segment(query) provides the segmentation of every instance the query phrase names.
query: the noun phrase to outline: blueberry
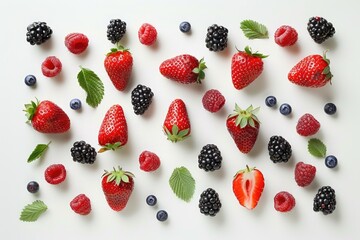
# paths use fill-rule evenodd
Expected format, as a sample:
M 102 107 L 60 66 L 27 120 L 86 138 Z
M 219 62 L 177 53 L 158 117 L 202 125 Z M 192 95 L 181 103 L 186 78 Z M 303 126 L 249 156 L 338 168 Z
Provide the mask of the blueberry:
M 146 203 L 150 206 L 152 206 L 156 205 L 157 201 L 157 198 L 153 195 L 149 195 L 146 199 Z
M 189 22 L 185 21 L 183 22 L 181 22 L 179 27 L 180 31 L 186 33 L 190 31 L 191 30 L 191 26 Z
M 70 102 L 70 108 L 74 110 L 79 110 L 81 108 L 81 104 L 82 105 L 80 100 L 76 98 L 74 100 L 73 98 Z
M 268 96 L 267 98 L 266 96 L 265 103 L 268 107 L 272 107 L 276 105 L 277 101 L 277 99 L 273 96 Z
M 325 160 L 325 165 L 329 168 L 333 168 L 337 166 L 337 158 L 335 157 L 336 156 L 330 155 L 326 157 Z
M 331 115 L 335 114 L 337 109 L 335 104 L 331 103 L 327 103 L 326 105 L 325 103 L 324 109 L 325 113 L 329 115 Z
M 33 75 L 27 75 L 24 80 L 26 85 L 29 86 L 33 86 L 35 85 L 37 80 L 35 76 Z
M 164 210 L 159 210 L 157 213 L 156 217 L 159 221 L 163 221 L 162 222 L 167 220 L 168 216 L 168 213 Z
M 290 105 L 286 103 L 285 103 L 281 105 L 280 108 L 280 113 L 284 115 L 289 115 L 292 111 L 292 109 Z
M 39 184 L 35 181 L 30 181 L 27 185 L 27 189 L 30 193 L 34 193 L 38 192 L 39 188 Z

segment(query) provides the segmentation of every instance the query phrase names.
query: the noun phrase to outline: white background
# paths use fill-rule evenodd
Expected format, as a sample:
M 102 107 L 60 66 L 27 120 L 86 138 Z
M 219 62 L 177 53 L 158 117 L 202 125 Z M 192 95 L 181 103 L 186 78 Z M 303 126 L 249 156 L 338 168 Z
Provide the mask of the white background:
M 5 239 L 233 239 L 239 238 L 256 239 L 272 238 L 285 239 L 359 239 L 358 220 L 359 179 L 358 126 L 359 87 L 358 60 L 360 31 L 357 26 L 359 19 L 359 2 L 355 0 L 341 1 L 177 1 L 34 1 L 1 1 L 1 89 L 2 115 L 1 120 L 2 172 L 0 176 L 2 188 L 0 238 Z M 71 144 L 77 140 L 84 140 L 97 148 L 97 135 L 104 113 L 114 104 L 119 104 L 124 108 L 129 130 L 129 143 L 121 150 L 98 155 L 97 162 L 91 166 L 74 163 L 70 155 Z M 132 80 L 125 92 L 119 92 L 113 87 L 103 67 L 104 54 L 113 46 L 106 38 L 106 26 L 111 18 L 119 18 L 127 22 L 127 34 L 121 42 L 131 50 L 134 60 Z M 45 135 L 35 131 L 26 123 L 22 105 L 35 98 L 54 101 L 67 112 L 71 120 L 71 132 L 61 135 Z M 236 103 L 245 108 L 251 104 L 262 107 L 258 116 L 262 123 L 258 140 L 252 152 L 246 155 L 239 152 L 226 129 L 224 122 Z M 332 84 L 319 89 L 307 89 L 291 84 L 287 79 L 287 73 L 299 60 L 310 54 L 320 54 L 327 48 L 333 76 Z M 119 165 L 135 174 L 135 189 L 126 209 L 121 212 L 114 212 L 108 207 L 100 186 L 102 171 Z M 184 53 L 189 53 L 199 58 L 204 57 L 207 63 L 206 78 L 202 85 L 181 85 L 166 79 L 159 74 L 158 67 L 163 60 Z M 244 90 L 238 91 L 232 86 L 230 72 L 231 57 L 236 51 L 235 47 L 242 49 L 247 45 L 270 56 L 264 60 L 264 71 L 256 81 Z M 246 165 L 255 166 L 263 172 L 266 181 L 263 195 L 256 209 L 250 211 L 240 206 L 232 192 L 232 176 Z M 307 151 L 307 139 L 298 135 L 295 130 L 297 119 L 306 112 L 313 114 L 321 122 L 321 129 L 316 136 L 326 143 L 329 154 L 337 155 L 339 162 L 338 168 L 332 170 L 325 167 L 323 159 L 314 158 Z M 161 128 L 169 103 L 176 98 L 182 98 L 186 103 L 192 126 L 192 136 L 185 141 L 174 144 L 166 140 Z M 94 110 L 85 103 L 85 93 L 78 84 L 76 77 L 80 65 L 94 70 L 105 84 L 105 96 L 100 106 Z M 172 193 L 168 183 L 172 170 L 180 166 L 188 167 L 196 181 L 196 190 L 191 203 L 183 202 Z M 315 44 L 306 31 L 307 19 L 316 15 L 324 17 L 333 23 L 336 29 L 335 37 L 321 45 Z M 272 135 L 281 135 L 289 141 L 293 148 L 293 157 L 288 163 L 275 165 L 268 159 L 267 142 Z M 210 142 L 216 144 L 222 152 L 223 166 L 219 172 L 207 173 L 197 167 L 197 157 L 202 147 Z M 312 211 L 312 202 L 317 189 L 325 184 L 335 188 L 338 204 L 335 212 L 328 216 Z M 207 27 L 215 23 L 229 28 L 229 43 L 226 51 L 219 53 L 209 52 L 204 43 Z M 131 90 L 139 83 L 152 87 L 155 97 L 146 115 L 138 116 L 133 113 L 130 97 Z M 223 206 L 219 214 L 213 218 L 201 215 L 197 206 L 200 193 L 210 186 L 219 193 Z M 26 26 L 34 21 L 45 21 L 54 31 L 50 41 L 42 46 L 32 46 L 25 41 Z M 245 19 L 257 20 L 268 27 L 270 38 L 265 40 L 247 40 L 239 28 L 239 22 Z M 294 166 L 300 160 L 317 166 L 317 175 L 313 184 L 305 188 L 298 187 L 294 180 Z M 292 25 L 299 32 L 298 44 L 289 48 L 282 48 L 275 44 L 273 37 L 275 30 L 282 24 Z M 212 88 L 220 90 L 226 96 L 226 104 L 220 112 L 212 114 L 203 109 L 201 99 L 205 91 Z M 72 54 L 64 47 L 64 37 L 71 32 L 82 32 L 88 36 L 90 43 L 86 53 L 78 56 Z M 20 222 L 19 216 L 23 206 L 37 199 L 44 200 L 49 210 L 34 223 Z M 58 186 L 46 184 L 43 175 L 45 168 L 54 162 L 66 165 L 68 175 L 66 181 Z M 286 214 L 275 212 L 273 205 L 273 196 L 282 189 L 291 192 L 296 199 L 296 209 Z M 145 173 L 139 169 L 138 156 L 144 149 L 158 153 L 162 161 L 160 169 L 154 173 Z M 41 75 L 40 64 L 49 55 L 56 55 L 63 62 L 63 72 L 52 80 Z M 138 41 L 137 30 L 144 21 L 152 24 L 158 29 L 158 41 L 154 47 L 143 46 Z M 79 192 L 90 196 L 93 211 L 87 216 L 79 216 L 70 210 L 69 203 Z M 264 100 L 267 95 L 276 95 L 279 105 L 287 101 L 293 108 L 293 114 L 287 117 L 280 114 L 278 110 L 265 107 Z M 52 144 L 43 158 L 30 164 L 25 161 L 37 143 L 46 143 L 51 140 Z M 36 196 L 26 192 L 26 185 L 31 179 L 40 182 L 40 191 Z M 334 116 L 328 116 L 323 111 L 324 104 L 330 101 L 336 103 L 339 112 Z M 79 113 L 70 109 L 69 101 L 76 96 L 83 101 L 83 109 Z M 39 78 L 35 89 L 27 87 L 22 79 L 28 74 L 33 74 Z M 192 33 L 188 35 L 180 32 L 177 25 L 185 19 L 192 24 Z M 158 209 L 165 209 L 169 214 L 168 222 L 157 222 L 155 216 Z M 158 196 L 158 205 L 153 207 L 146 206 L 145 199 L 150 193 Z

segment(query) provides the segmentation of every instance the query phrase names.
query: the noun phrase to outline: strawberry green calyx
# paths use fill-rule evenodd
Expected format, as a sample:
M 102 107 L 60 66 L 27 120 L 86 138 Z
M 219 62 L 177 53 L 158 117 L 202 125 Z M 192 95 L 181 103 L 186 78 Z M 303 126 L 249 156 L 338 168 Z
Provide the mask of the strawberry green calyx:
M 257 51 L 253 53 L 251 48 L 248 46 L 246 46 L 245 49 L 244 49 L 247 54 L 251 56 L 260 58 L 264 58 L 268 57 L 268 55 L 264 55 L 260 53 L 257 52 Z M 237 50 L 239 51 L 238 48 Z
M 326 54 L 328 50 L 326 50 L 325 52 L 324 50 L 323 56 L 323 60 L 328 64 L 327 67 L 325 67 L 322 73 L 322 74 L 326 75 L 325 79 L 326 81 L 330 81 L 330 85 L 331 84 L 331 80 L 333 76 L 330 70 L 330 61 L 327 57 Z
M 105 170 L 105 173 L 101 176 L 107 178 L 106 181 L 107 183 L 111 182 L 115 182 L 116 185 L 120 185 L 121 182 L 128 183 L 130 182 L 130 178 L 129 177 L 133 178 L 135 177 L 132 173 L 127 171 L 123 171 L 121 167 L 119 165 L 118 169 L 113 168 L 113 171 L 109 172 Z
M 235 122 L 236 126 L 240 126 L 240 128 L 243 128 L 249 125 L 254 128 L 256 128 L 256 126 L 255 122 L 260 123 L 256 115 L 259 112 L 260 108 L 258 107 L 254 109 L 252 105 L 249 106 L 246 110 L 242 110 L 236 103 L 235 105 L 235 109 L 233 114 L 229 115 L 228 119 L 229 118 L 236 117 L 236 118 Z
M 171 133 L 165 126 L 164 129 L 166 136 L 167 134 L 167 139 L 171 141 L 171 142 L 175 142 L 181 141 L 188 137 L 189 135 L 189 131 L 191 130 L 187 129 L 181 130 L 179 132 L 179 129 L 177 125 L 173 125 L 171 131 Z
M 28 120 L 27 122 L 30 122 L 32 119 L 34 115 L 39 104 L 38 98 L 37 100 L 36 98 L 36 102 L 32 101 L 31 102 L 30 104 L 25 104 L 25 109 L 23 111 L 27 113 L 25 114 Z
M 236 178 L 237 176 L 237 175 L 245 173 L 248 173 L 254 170 L 256 167 L 254 167 L 250 168 L 247 164 L 246 167 L 247 168 L 238 171 L 234 176 L 233 178 Z
M 106 145 L 101 147 L 98 152 L 98 153 L 102 153 L 109 150 L 113 150 L 114 151 L 122 147 L 122 146 L 121 142 L 116 142 L 112 144 L 110 143 L 106 144 Z
M 196 74 L 197 74 L 197 78 L 196 82 L 200 84 L 201 84 L 201 82 L 205 77 L 205 73 L 204 71 L 207 67 L 205 63 L 204 58 L 202 58 L 199 62 L 199 63 L 198 67 L 193 69 L 192 72 Z
M 107 53 L 107 56 L 114 53 L 119 52 L 117 51 L 123 52 L 130 51 L 128 50 L 130 49 L 126 48 L 118 43 L 117 43 L 115 48 L 111 48 L 110 50 L 111 51 Z

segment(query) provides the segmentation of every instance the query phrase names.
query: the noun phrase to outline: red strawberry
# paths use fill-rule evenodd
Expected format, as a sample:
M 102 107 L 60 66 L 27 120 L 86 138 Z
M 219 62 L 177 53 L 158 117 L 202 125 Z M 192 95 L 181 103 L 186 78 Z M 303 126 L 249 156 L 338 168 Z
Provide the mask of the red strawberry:
M 302 136 L 310 136 L 316 134 L 320 128 L 320 124 L 311 114 L 307 113 L 300 117 L 296 126 L 296 132 Z
M 133 180 L 134 176 L 131 172 L 124 171 L 119 167 L 117 171 L 114 167 L 114 170 L 110 172 L 106 171 L 105 172 L 102 177 L 102 189 L 104 193 L 106 199 L 110 207 L 115 211 L 120 211 L 125 208 L 127 204 L 133 190 L 134 186 L 134 182 Z
M 62 183 L 66 178 L 66 169 L 64 165 L 60 164 L 53 164 L 46 168 L 44 175 L 46 181 L 51 184 L 56 185 Z
M 167 136 L 169 141 L 175 142 L 183 140 L 190 135 L 191 129 L 190 123 L 187 112 L 185 104 L 181 99 L 176 99 L 170 104 L 163 126 L 163 128 Z
M 35 130 L 44 133 L 64 133 L 70 129 L 70 120 L 68 116 L 59 106 L 54 103 L 50 101 L 46 100 L 39 102 L 37 99 L 37 102 L 31 101 L 31 104 L 25 104 L 25 110 L 28 120 L 32 125 Z
M 80 194 L 74 198 L 70 203 L 70 206 L 73 211 L 78 214 L 83 215 L 88 215 L 91 211 L 91 203 L 89 198 L 84 194 Z
M 308 87 L 318 88 L 323 86 L 330 82 L 333 75 L 331 73 L 329 63 L 330 65 L 330 60 L 326 58 L 326 51 L 323 56 L 319 55 L 309 55 L 303 59 L 292 68 L 288 75 L 288 79 L 293 83 L 301 86 Z
M 105 69 L 110 79 L 117 90 L 122 91 L 126 88 L 131 75 L 133 63 L 133 59 L 131 54 L 128 50 L 123 47 L 119 45 L 117 48 L 112 48 L 110 53 L 108 53 L 104 61 Z
M 106 113 L 100 128 L 98 135 L 98 143 L 103 147 L 99 151 L 100 153 L 109 150 L 115 150 L 123 146 L 127 143 L 128 137 L 128 132 L 126 119 L 122 107 L 119 105 L 113 105 Z
M 239 51 L 233 55 L 231 65 L 231 71 L 232 81 L 235 88 L 239 90 L 244 88 L 254 81 L 258 77 L 259 77 L 263 70 L 263 63 L 262 58 L 268 57 L 258 52 L 252 53 L 251 49 L 248 45 L 244 51 Z
M 168 59 L 161 63 L 159 69 L 161 74 L 165 77 L 172 80 L 185 84 L 193 83 L 195 82 L 200 83 L 205 77 L 204 69 L 207 68 L 203 58 L 199 61 L 195 57 L 188 54 L 183 54 L 170 59 Z
M 149 172 L 157 170 L 160 166 L 160 159 L 155 153 L 148 151 L 143 151 L 140 155 L 139 157 L 140 169 L 144 171 Z
M 261 196 L 265 185 L 264 180 L 263 174 L 258 170 L 254 168 L 250 168 L 246 165 L 246 169 L 238 171 L 235 176 L 233 180 L 233 191 L 240 204 L 250 210 L 256 207 Z
M 236 103 L 234 113 L 228 116 L 226 124 L 229 132 L 238 148 L 242 153 L 246 153 L 250 152 L 256 142 L 260 126 L 258 118 L 257 119 L 256 114 L 259 110 L 259 108 L 253 109 L 253 106 L 248 107 L 246 110 L 242 110 Z

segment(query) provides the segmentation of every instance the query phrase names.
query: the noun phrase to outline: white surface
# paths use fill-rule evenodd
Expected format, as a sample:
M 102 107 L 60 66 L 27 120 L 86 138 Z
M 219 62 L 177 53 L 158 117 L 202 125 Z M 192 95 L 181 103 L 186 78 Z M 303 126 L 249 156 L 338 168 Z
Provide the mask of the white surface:
M 357 111 L 359 104 L 358 56 L 360 31 L 356 26 L 360 19 L 357 11 L 360 6 L 358 1 L 290 1 L 193 1 L 125 1 L 83 1 L 56 2 L 37 1 L 0 1 L 2 29 L 1 46 L 2 92 L 0 96 L 3 107 L 1 121 L 2 170 L 1 179 L 2 189 L 0 238 L 5 239 L 73 239 L 234 239 L 262 239 L 270 237 L 281 239 L 359 239 L 360 235 L 357 226 L 359 190 L 359 162 L 357 148 L 359 115 Z M 129 142 L 121 151 L 99 154 L 95 165 L 87 166 L 72 162 L 69 150 L 74 141 L 82 139 L 97 147 L 97 132 L 107 108 L 116 103 L 123 105 L 129 128 Z M 104 55 L 112 46 L 106 38 L 106 26 L 111 18 L 121 18 L 127 22 L 127 33 L 123 43 L 131 49 L 134 59 L 132 80 L 125 92 L 117 92 L 109 80 L 103 67 Z M 71 119 L 71 132 L 64 135 L 46 135 L 38 133 L 24 123 L 23 104 L 35 98 L 52 100 L 64 109 Z M 262 107 L 258 117 L 262 123 L 259 138 L 252 152 L 246 156 L 239 152 L 225 128 L 225 118 L 232 110 L 236 101 L 243 108 L 251 104 Z M 321 53 L 328 48 L 334 83 L 319 89 L 306 89 L 291 84 L 287 79 L 287 73 L 295 63 L 307 55 Z M 200 58 L 204 57 L 207 63 L 206 78 L 202 86 L 181 85 L 166 79 L 159 74 L 158 67 L 164 59 L 183 53 L 189 53 Z M 136 175 L 134 192 L 126 209 L 119 213 L 112 211 L 106 203 L 100 185 L 102 171 L 119 165 Z M 231 82 L 230 61 L 236 45 L 240 50 L 247 45 L 270 56 L 264 60 L 264 72 L 252 85 L 241 91 L 234 90 Z M 257 208 L 250 212 L 239 205 L 232 191 L 232 176 L 246 165 L 255 166 L 263 172 L 266 180 L 265 190 Z M 312 157 L 306 150 L 307 139 L 296 134 L 295 125 L 298 117 L 307 112 L 312 113 L 321 123 L 321 131 L 316 135 L 326 143 L 329 153 L 338 156 L 339 164 L 335 170 L 326 169 L 324 161 Z M 192 137 L 183 142 L 173 144 L 166 140 L 161 128 L 169 103 L 175 98 L 182 98 L 187 105 L 192 127 Z M 80 65 L 90 68 L 98 74 L 105 84 L 105 98 L 96 110 L 85 104 L 85 93 L 78 85 L 76 77 Z M 196 180 L 196 191 L 191 203 L 186 203 L 176 198 L 167 183 L 173 168 L 186 165 Z M 315 44 L 306 31 L 307 18 L 316 15 L 323 16 L 333 23 L 336 29 L 335 37 L 321 45 Z M 208 143 L 216 143 L 223 155 L 223 166 L 219 172 L 207 173 L 197 168 L 197 156 L 202 146 Z M 312 211 L 312 201 L 317 189 L 323 185 L 331 185 L 336 191 L 338 205 L 335 212 L 327 217 Z M 289 163 L 275 165 L 269 159 L 266 147 L 271 135 L 283 135 L 293 146 L 293 157 Z M 229 45 L 224 53 L 214 53 L 207 50 L 204 43 L 206 28 L 214 22 L 229 28 Z M 131 89 L 139 83 L 150 86 L 155 94 L 153 103 L 144 117 L 133 114 L 130 98 Z M 54 31 L 51 41 L 43 46 L 30 46 L 25 39 L 26 25 L 38 20 L 45 21 Z M 198 201 L 200 193 L 209 186 L 218 191 L 223 207 L 215 219 L 199 214 Z M 307 188 L 298 188 L 293 177 L 293 169 L 297 161 L 304 161 L 317 167 L 316 181 Z M 240 21 L 245 19 L 257 20 L 267 26 L 271 37 L 267 40 L 247 40 L 239 28 Z M 90 44 L 86 53 L 78 57 L 69 53 L 63 43 L 64 37 L 70 32 L 82 32 L 90 38 Z M 204 92 L 212 88 L 218 88 L 226 97 L 226 105 L 220 113 L 210 114 L 202 108 L 201 99 Z M 297 29 L 300 37 L 295 47 L 282 48 L 275 44 L 272 37 L 277 27 L 286 23 Z M 39 198 L 48 205 L 48 211 L 34 223 L 25 223 L 18 220 L 22 207 Z M 64 163 L 69 174 L 65 182 L 58 186 L 49 185 L 43 179 L 44 168 L 53 163 Z M 156 152 L 162 160 L 161 167 L 155 174 L 139 171 L 138 156 L 144 149 Z M 273 195 L 282 190 L 287 190 L 296 197 L 296 207 L 291 213 L 283 214 L 273 209 Z M 40 63 L 49 55 L 56 55 L 63 62 L 63 71 L 59 77 L 51 79 L 41 76 Z M 158 44 L 154 47 L 147 47 L 140 44 L 137 38 L 137 30 L 144 21 L 152 24 L 158 29 Z M 74 214 L 68 204 L 79 193 L 85 193 L 91 198 L 93 211 L 87 218 Z M 275 95 L 280 103 L 289 102 L 294 109 L 291 117 L 282 116 L 278 111 L 265 106 L 264 100 L 267 95 Z M 26 160 L 35 144 L 53 141 L 43 160 L 27 164 Z M 26 183 L 31 180 L 39 181 L 41 190 L 37 196 L 26 192 Z M 336 103 L 338 110 L 337 116 L 328 116 L 323 111 L 324 104 L 330 101 Z M 80 113 L 70 109 L 68 103 L 74 96 L 83 100 L 83 109 Z M 38 77 L 37 88 L 31 89 L 22 82 L 27 73 Z M 188 20 L 192 25 L 192 34 L 186 36 L 177 29 L 182 20 Z M 169 214 L 168 222 L 157 222 L 155 216 L 157 209 L 166 209 Z M 147 194 L 156 194 L 159 204 L 154 208 L 144 204 Z

